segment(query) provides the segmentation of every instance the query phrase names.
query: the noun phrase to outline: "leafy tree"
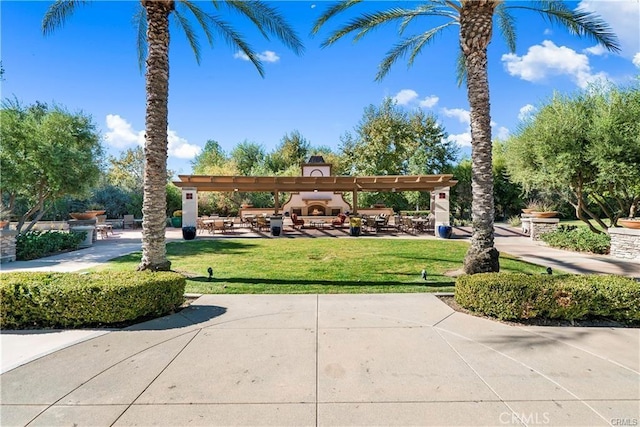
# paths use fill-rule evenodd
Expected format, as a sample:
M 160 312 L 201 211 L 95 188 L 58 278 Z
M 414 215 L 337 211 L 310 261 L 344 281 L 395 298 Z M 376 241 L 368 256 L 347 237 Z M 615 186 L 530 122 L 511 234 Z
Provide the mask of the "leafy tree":
M 144 155 L 143 148 L 139 146 L 125 150 L 118 158 L 110 156 L 108 160 L 109 164 L 109 168 L 107 172 L 107 181 L 113 185 L 121 188 L 127 191 L 132 191 L 142 193 L 143 189 L 144 165 Z
M 234 148 L 231 153 L 231 158 L 234 162 L 239 174 L 245 176 L 255 175 L 255 172 L 264 164 L 265 158 L 264 148 L 260 145 L 253 142 L 243 141 Z
M 495 208 L 496 216 L 503 219 L 508 219 L 510 215 L 518 214 L 523 205 L 522 196 L 523 192 L 522 188 L 519 184 L 512 182 L 508 172 L 508 161 L 505 154 L 506 148 L 506 144 L 502 141 L 494 141 L 493 146 L 493 169 L 494 191 Z
M 511 51 L 515 51 L 515 21 L 509 9 L 523 9 L 537 12 L 552 23 L 561 24 L 574 34 L 591 38 L 610 50 L 615 51 L 619 50 L 615 36 L 607 24 L 594 14 L 581 10 L 573 10 L 562 1 L 548 0 L 521 3 L 498 0 L 432 0 L 421 2 L 413 9 L 397 7 L 378 12 L 366 12 L 343 25 L 329 35 L 322 45 L 329 46 L 353 32 L 355 42 L 378 27 L 395 22 L 399 23 L 399 34 L 402 38 L 387 54 L 380 64 L 376 79 L 381 80 L 397 60 L 409 55 L 407 64 L 411 65 L 422 51 L 436 36 L 450 27 L 459 26 L 459 46 L 461 51 L 458 63 L 459 83 L 466 77 L 467 93 L 470 106 L 472 146 L 472 203 L 473 233 L 470 247 L 465 258 L 464 269 L 468 273 L 499 271 L 499 254 L 494 245 L 494 214 L 490 103 L 487 67 L 488 62 L 487 48 L 492 39 L 494 18 L 498 19 L 498 25 Z M 315 22 L 312 32 L 317 33 L 329 20 L 363 2 L 359 0 L 345 0 L 329 6 Z M 404 33 L 409 28 L 418 28 L 420 19 L 426 22 L 423 32 L 405 37 Z
M 471 213 L 469 209 L 472 204 L 472 188 L 471 184 L 472 180 L 472 164 L 470 159 L 463 159 L 454 167 L 452 172 L 455 178 L 458 182 L 452 189 L 450 193 L 450 206 L 452 214 L 457 218 L 463 220 L 467 220 L 471 218 Z
M 228 169 L 228 157 L 218 142 L 214 140 L 208 140 L 205 145 L 204 149 L 202 151 L 192 162 L 192 169 L 194 174 L 205 175 L 223 175 L 220 172 L 221 169 Z
M 346 171 L 352 175 L 394 175 L 442 173 L 450 169 L 451 162 L 455 159 L 457 151 L 453 144 L 445 141 L 446 134 L 433 115 L 429 115 L 420 110 L 408 113 L 389 98 L 385 98 L 379 108 L 373 105 L 366 107 L 363 116 L 353 134 L 347 132 L 342 138 L 341 150 Z M 428 204 L 428 196 L 415 192 L 405 194 L 397 193 L 364 193 L 360 199 L 364 205 L 382 202 L 400 209 L 405 209 L 409 206 L 408 195 L 414 205 L 419 202 Z
M 606 89 L 592 88 L 572 96 L 556 95 L 545 105 L 508 140 L 506 153 L 508 169 L 512 180 L 522 185 L 526 191 L 539 190 L 555 193 L 557 197 L 562 197 L 574 207 L 576 216 L 587 223 L 593 232 L 601 232 L 590 221 L 594 221 L 602 229 L 608 228 L 594 208 L 598 207 L 614 225 L 620 216 L 633 215 L 640 197 L 640 124 L 637 118 L 640 113 L 640 90 L 636 87 L 625 89 L 612 88 Z
M 90 189 L 98 180 L 100 172 L 99 161 L 102 151 L 98 134 L 90 117 L 80 113 L 72 114 L 57 106 L 53 107 L 40 103 L 25 107 L 16 102 L 5 102 L 0 112 L 0 168 L 2 172 L 2 180 L 0 184 L 0 198 L 8 205 L 3 209 L 13 213 L 18 198 L 24 200 L 29 208 L 19 213 L 20 217 L 16 230 L 21 231 L 24 224 L 30 222 L 24 231 L 29 231 L 45 214 L 49 202 L 67 196 L 82 196 L 88 194 Z
M 280 143 L 273 152 L 268 155 L 266 161 L 266 165 L 273 173 L 278 174 L 291 175 L 292 173 L 299 174 L 301 164 L 308 160 L 310 149 L 310 143 L 299 131 L 295 130 L 288 134 L 284 135 Z M 288 170 L 290 173 L 283 173 Z
M 192 15 L 204 32 L 209 43 L 214 44 L 214 30 L 229 44 L 243 51 L 262 76 L 263 72 L 261 61 L 253 50 L 233 27 L 220 16 L 204 12 L 196 3 L 190 0 L 141 0 L 135 17 L 137 21 L 139 64 L 145 63 L 147 104 L 146 110 L 143 220 L 142 257 L 138 270 L 169 270 L 171 264 L 166 256 L 165 234 L 166 220 L 166 200 L 168 104 L 169 64 L 169 17 L 173 16 L 178 26 L 182 28 L 199 63 L 200 57 L 199 41 L 188 16 Z M 276 10 L 261 0 L 212 2 L 216 9 L 226 8 L 229 12 L 236 12 L 250 21 L 266 39 L 272 34 L 296 53 L 302 52 L 302 44 L 293 30 Z M 42 25 L 44 34 L 51 33 L 55 28 L 61 26 L 78 5 L 86 3 L 73 0 L 57 0 L 46 12 Z

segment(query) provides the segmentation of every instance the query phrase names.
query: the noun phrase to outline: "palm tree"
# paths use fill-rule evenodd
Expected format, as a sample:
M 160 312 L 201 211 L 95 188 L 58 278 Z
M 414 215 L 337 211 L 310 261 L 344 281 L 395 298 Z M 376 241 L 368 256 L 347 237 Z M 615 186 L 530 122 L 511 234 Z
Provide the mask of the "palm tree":
M 220 16 L 206 13 L 191 0 L 141 0 L 136 15 L 138 34 L 138 56 L 141 68 L 146 56 L 146 90 L 145 151 L 142 257 L 138 270 L 169 270 L 171 263 L 166 257 L 165 237 L 166 217 L 167 147 L 169 61 L 169 17 L 173 16 L 178 24 L 184 31 L 198 61 L 200 57 L 198 38 L 192 27 L 188 12 L 192 15 L 205 34 L 211 46 L 214 40 L 213 29 L 228 43 L 244 52 L 262 77 L 264 73 L 261 62 L 257 55 L 236 31 Z M 223 8 L 240 13 L 251 21 L 266 39 L 272 34 L 298 55 L 303 49 L 301 41 L 277 10 L 259 0 L 212 0 L 215 10 Z M 74 0 L 58 0 L 47 10 L 41 26 L 45 35 L 62 25 L 75 9 L 88 1 Z
M 375 13 L 364 13 L 332 32 L 321 46 L 325 47 L 331 45 L 346 35 L 353 33 L 355 42 L 377 27 L 398 21 L 401 40 L 389 50 L 379 66 L 376 80 L 381 80 L 397 60 L 408 55 L 408 66 L 412 65 L 418 55 L 437 35 L 454 25 L 459 25 L 459 40 L 461 53 L 458 62 L 459 84 L 466 78 L 467 92 L 470 108 L 472 147 L 472 209 L 473 233 L 470 247 L 464 260 L 464 269 L 467 274 L 499 271 L 499 254 L 494 245 L 494 211 L 489 89 L 487 73 L 487 48 L 492 38 L 494 18 L 497 23 L 511 51 L 515 51 L 515 22 L 508 9 L 523 9 L 537 12 L 550 22 L 564 26 L 577 35 L 593 39 L 612 51 L 619 51 L 616 37 L 607 24 L 593 13 L 581 10 L 571 10 L 561 0 L 549 0 L 508 4 L 501 0 L 429 0 L 412 9 L 397 7 Z M 329 6 L 315 22 L 312 33 L 316 34 L 328 20 L 358 4 L 362 0 L 346 0 Z M 406 37 L 402 36 L 407 27 L 420 18 L 433 19 L 424 32 Z

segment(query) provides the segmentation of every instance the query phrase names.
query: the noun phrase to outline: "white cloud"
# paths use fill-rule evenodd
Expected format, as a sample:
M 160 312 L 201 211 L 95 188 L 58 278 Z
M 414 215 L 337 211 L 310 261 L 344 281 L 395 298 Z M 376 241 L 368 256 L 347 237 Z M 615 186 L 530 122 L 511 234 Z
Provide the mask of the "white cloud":
M 105 140 L 108 145 L 121 149 L 131 145 L 144 145 L 144 131 L 137 132 L 133 130 L 131 124 L 118 115 L 110 114 L 106 116 L 106 125 L 108 129 L 105 135 Z
M 256 57 L 262 61 L 274 63 L 279 61 L 280 57 L 273 51 L 265 50 L 264 52 L 256 54 Z M 249 61 L 250 59 L 243 51 L 238 51 L 232 56 L 236 59 L 240 59 L 245 61 Z
M 531 46 L 526 54 L 522 56 L 510 53 L 504 54 L 501 58 L 508 73 L 513 76 L 517 76 L 524 80 L 534 82 L 542 81 L 551 76 L 562 75 L 568 75 L 580 88 L 585 88 L 588 84 L 600 79 L 607 79 L 607 74 L 602 72 L 593 74 L 590 66 L 588 57 L 564 46 L 556 46 L 552 41 L 546 40 L 540 45 Z
M 597 56 L 599 56 L 607 54 L 608 52 L 605 47 L 604 48 L 601 44 L 597 44 L 593 46 L 585 49 L 584 48 L 584 52 L 590 54 Z
M 181 137 L 174 131 L 169 129 L 168 132 L 168 155 L 182 159 L 192 159 L 196 157 L 201 151 L 201 147 L 193 144 L 189 144 L 187 140 Z
M 471 136 L 470 132 L 466 132 L 460 134 L 450 135 L 448 136 L 447 141 L 452 141 L 456 143 L 458 145 L 463 147 L 466 146 L 470 147 L 471 145 Z
M 144 146 L 145 142 L 144 131 L 135 131 L 130 123 L 120 116 L 111 114 L 106 116 L 106 123 L 108 130 L 105 135 L 105 139 L 108 145 L 117 148 L 122 149 L 132 145 L 137 145 Z M 168 155 L 183 159 L 192 159 L 201 152 L 201 147 L 191 144 L 185 139 L 179 136 L 175 131 L 168 129 Z
M 413 101 L 418 98 L 418 93 L 411 89 L 403 89 L 398 92 L 392 99 L 399 105 L 407 105 Z
M 553 33 L 553 32 L 550 28 L 546 28 L 543 33 L 543 35 L 552 35 Z
M 493 132 L 495 138 L 502 140 L 503 140 L 507 139 L 510 133 L 509 129 L 503 126 L 501 126 L 496 130 L 498 131 Z
M 591 0 L 583 0 L 578 4 L 578 8 L 597 13 L 605 21 L 609 24 L 617 36 L 620 43 L 622 57 L 631 58 L 640 50 L 640 37 L 639 33 L 640 11 L 640 2 L 637 0 L 623 0 L 613 1 Z
M 636 67 L 640 68 L 640 52 L 639 52 L 635 54 L 632 61 L 633 63 Z
M 530 118 L 535 111 L 536 111 L 536 107 L 531 104 L 527 104 L 519 109 L 518 120 L 520 121 L 524 121 Z
M 420 107 L 425 108 L 431 108 L 437 104 L 439 100 L 439 97 L 438 97 L 434 95 L 426 97 L 424 99 L 419 102 Z
M 462 123 L 470 124 L 470 112 L 466 110 L 458 108 L 450 109 L 445 107 L 441 110 L 444 115 L 448 117 L 452 117 L 457 119 Z
M 316 4 L 311 4 L 311 6 L 309 6 L 313 9 L 316 8 Z

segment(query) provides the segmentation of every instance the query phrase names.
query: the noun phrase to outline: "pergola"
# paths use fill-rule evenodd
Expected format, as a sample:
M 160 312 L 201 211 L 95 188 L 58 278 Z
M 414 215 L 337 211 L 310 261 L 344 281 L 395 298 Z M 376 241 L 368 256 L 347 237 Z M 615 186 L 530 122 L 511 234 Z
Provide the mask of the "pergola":
M 200 191 L 223 192 L 274 192 L 276 214 L 279 208 L 278 203 L 278 192 L 314 191 L 353 192 L 353 211 L 357 213 L 357 192 L 389 192 L 412 191 L 432 191 L 437 188 L 450 187 L 458 183 L 453 179 L 453 175 L 447 175 L 423 175 L 365 176 L 361 177 L 339 176 L 318 177 L 262 176 L 253 177 L 241 176 L 179 175 L 180 181 L 174 181 L 175 185 L 182 188 L 191 188 Z
M 275 207 L 275 214 L 279 209 L 278 192 L 324 191 L 329 192 L 353 192 L 353 212 L 357 213 L 357 197 L 359 192 L 383 192 L 422 191 L 439 192 L 436 202 L 436 222 L 448 222 L 449 208 L 449 188 L 457 183 L 449 173 L 440 175 L 405 175 L 383 176 L 257 176 L 219 176 L 197 175 L 179 175 L 180 180 L 173 183 L 183 189 L 183 222 L 186 214 L 191 213 L 192 207 L 187 205 L 195 204 L 195 211 L 192 215 L 194 223 L 197 215 L 197 198 L 191 193 L 199 191 L 220 192 L 274 192 Z M 442 211 L 442 219 L 438 218 L 438 210 Z

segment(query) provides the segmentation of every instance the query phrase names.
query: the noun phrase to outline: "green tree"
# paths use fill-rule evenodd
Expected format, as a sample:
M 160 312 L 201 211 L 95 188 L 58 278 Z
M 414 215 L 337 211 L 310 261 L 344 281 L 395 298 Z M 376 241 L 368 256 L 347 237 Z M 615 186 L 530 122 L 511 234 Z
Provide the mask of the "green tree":
M 186 35 L 199 63 L 200 57 L 199 40 L 192 26 L 191 15 L 202 29 L 209 43 L 213 45 L 215 31 L 229 44 L 244 52 L 257 69 L 260 75 L 264 74 L 260 59 L 237 31 L 219 15 L 204 12 L 193 0 L 141 0 L 137 15 L 139 64 L 145 64 L 146 95 L 145 150 L 142 257 L 138 270 L 169 270 L 171 265 L 166 256 L 165 234 L 166 220 L 166 184 L 168 139 L 167 135 L 168 123 L 169 45 L 169 17 L 173 16 Z M 266 39 L 272 34 L 296 53 L 302 52 L 302 45 L 298 37 L 277 10 L 259 0 L 246 1 L 212 1 L 216 10 L 224 8 L 231 12 L 236 12 L 250 20 Z M 46 12 L 42 25 L 43 31 L 46 35 L 63 24 L 78 6 L 87 2 L 72 0 L 57 0 Z
M 30 230 L 36 222 L 42 218 L 50 202 L 66 196 L 86 196 L 91 188 L 98 180 L 100 174 L 99 161 L 102 151 L 99 136 L 90 117 L 80 113 L 71 114 L 60 107 L 50 107 L 40 102 L 25 108 L 16 102 L 5 102 L 0 112 L 0 168 L 2 172 L 2 179 L 0 183 L 0 199 L 5 205 L 2 210 L 14 212 L 17 200 L 21 198 L 28 208 L 21 213 L 16 230 L 21 231 L 24 224 L 30 222 L 25 231 Z
M 310 147 L 309 142 L 299 131 L 295 130 L 288 134 L 284 135 L 280 143 L 273 152 L 268 155 L 266 159 L 266 165 L 269 170 L 278 175 L 292 175 L 290 174 L 298 175 L 300 170 L 300 165 L 308 160 Z
M 446 134 L 443 128 L 438 124 L 435 116 L 427 114 L 420 110 L 408 112 L 401 108 L 390 98 L 386 98 L 379 107 L 372 105 L 365 108 L 362 118 L 352 134 L 348 132 L 341 139 L 341 147 L 344 167 L 350 175 L 395 175 L 443 173 L 449 169 L 451 162 L 455 159 L 457 151 L 453 144 L 445 141 Z M 416 192 L 410 192 L 406 194 L 396 193 L 371 193 L 363 194 L 360 200 L 365 205 L 381 202 L 399 209 L 407 209 L 409 202 L 408 197 L 413 205 L 420 202 L 428 204 L 428 195 Z
M 192 162 L 192 169 L 194 174 L 203 175 L 221 175 L 220 170 L 224 169 L 228 169 L 228 157 L 218 142 L 214 140 L 208 140 L 206 143 L 204 148 L 201 153 L 196 156 Z
M 504 141 L 494 141 L 493 146 L 493 169 L 494 191 L 495 208 L 496 216 L 506 220 L 512 215 L 519 213 L 523 206 L 523 202 L 522 198 L 523 190 L 519 184 L 512 182 L 508 172 L 508 161 L 506 155 L 506 145 Z
M 470 107 L 472 146 L 472 200 L 473 233 L 470 247 L 465 258 L 464 269 L 468 273 L 499 271 L 499 254 L 494 245 L 494 214 L 490 103 L 487 67 L 487 48 L 492 39 L 494 18 L 498 19 L 498 25 L 511 51 L 515 51 L 515 21 L 509 9 L 523 9 L 537 12 L 552 23 L 561 24 L 575 34 L 593 39 L 613 52 L 619 50 L 615 36 L 607 24 L 594 14 L 581 10 L 573 10 L 562 1 L 547 0 L 523 3 L 507 2 L 500 0 L 432 0 L 419 3 L 414 9 L 398 7 L 378 12 L 367 12 L 350 20 L 329 35 L 322 45 L 328 47 L 347 35 L 354 33 L 354 41 L 359 40 L 371 31 L 386 24 L 397 22 L 401 39 L 387 54 L 380 64 L 376 79 L 381 80 L 397 60 L 408 55 L 408 64 L 412 65 L 425 46 L 434 40 L 436 36 L 450 27 L 458 26 L 460 54 L 458 65 L 460 83 L 466 75 L 467 95 Z M 330 6 L 316 21 L 312 32 L 317 33 L 329 20 L 359 4 L 362 0 L 345 0 Z M 405 37 L 404 32 L 409 28 L 417 28 L 421 19 L 426 22 L 423 32 Z
M 258 170 L 264 165 L 265 160 L 265 156 L 264 148 L 260 145 L 246 140 L 235 146 L 231 153 L 231 158 L 235 164 L 237 170 L 240 175 L 247 176 L 255 175 Z
M 569 96 L 557 94 L 546 104 L 507 141 L 506 154 L 509 173 L 513 181 L 521 184 L 526 191 L 544 190 L 555 194 L 557 198 L 563 198 L 573 206 L 577 217 L 587 223 L 593 232 L 601 232 L 590 221 L 595 222 L 602 230 L 607 228 L 594 206 L 598 207 L 614 225 L 620 216 L 633 215 L 640 198 L 640 125 L 637 118 L 640 113 L 640 90 L 636 87 L 626 89 L 612 88 L 603 89 L 594 88 Z
M 128 149 L 121 153 L 119 159 L 111 155 L 108 160 L 107 181 L 111 184 L 130 192 L 135 192 L 142 193 L 143 189 L 144 165 L 144 153 L 142 147 L 138 147 Z

